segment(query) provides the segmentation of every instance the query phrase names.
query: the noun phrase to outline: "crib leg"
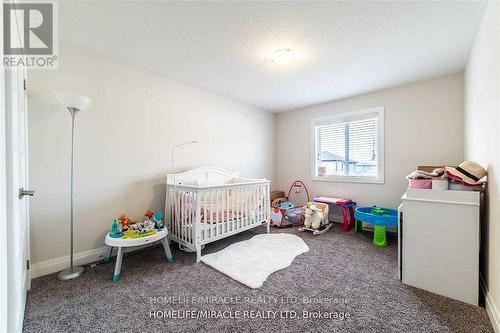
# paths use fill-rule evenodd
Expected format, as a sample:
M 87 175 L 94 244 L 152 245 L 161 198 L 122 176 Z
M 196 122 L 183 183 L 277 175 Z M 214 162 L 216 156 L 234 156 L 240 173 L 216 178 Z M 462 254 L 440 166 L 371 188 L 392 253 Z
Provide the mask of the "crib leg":
M 197 263 L 201 261 L 201 245 L 196 245 L 196 255 L 197 253 L 196 261 Z
M 270 233 L 270 220 L 271 222 L 270 218 L 267 222 L 267 233 Z

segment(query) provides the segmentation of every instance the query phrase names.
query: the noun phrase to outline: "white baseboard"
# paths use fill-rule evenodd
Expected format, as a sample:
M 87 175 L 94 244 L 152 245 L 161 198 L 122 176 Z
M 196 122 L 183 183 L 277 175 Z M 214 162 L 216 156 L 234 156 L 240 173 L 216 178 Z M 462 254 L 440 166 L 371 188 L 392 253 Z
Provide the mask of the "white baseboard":
M 32 264 L 29 270 L 30 278 L 32 279 L 61 271 L 69 267 L 70 261 L 70 255 L 52 259 Z M 105 257 L 109 255 L 109 247 L 103 247 L 86 251 L 75 253 L 73 258 L 75 266 L 84 265 L 101 260 Z M 132 248 L 125 248 L 124 253 L 132 252 L 146 247 L 158 244 L 158 241 L 153 243 Z M 114 253 L 116 253 L 116 249 L 114 249 Z
M 500 333 L 500 312 L 498 312 L 498 309 L 495 302 L 489 293 L 482 276 L 480 276 L 480 282 L 481 288 L 485 296 L 485 305 L 487 313 L 489 317 L 494 330 L 496 333 Z
M 69 267 L 70 261 L 70 255 L 52 259 L 32 264 L 29 270 L 30 277 L 31 279 L 61 271 Z M 94 249 L 87 251 L 75 253 L 73 258 L 75 265 L 85 265 L 99 260 L 106 256 L 109 249 L 108 247 L 102 247 L 100 248 Z
M 69 267 L 70 259 L 70 255 L 60 257 L 32 264 L 29 270 L 30 278 L 31 279 L 55 273 L 63 270 Z M 109 247 L 103 247 L 77 253 L 74 254 L 74 265 L 84 265 L 101 260 L 109 254 Z M 342 223 L 342 215 L 330 215 L 331 221 L 335 221 L 338 223 Z M 126 253 L 156 244 L 156 243 L 133 248 L 127 248 L 123 251 Z M 364 228 L 370 230 L 372 226 L 370 225 L 365 225 Z M 388 228 L 388 232 L 393 231 Z

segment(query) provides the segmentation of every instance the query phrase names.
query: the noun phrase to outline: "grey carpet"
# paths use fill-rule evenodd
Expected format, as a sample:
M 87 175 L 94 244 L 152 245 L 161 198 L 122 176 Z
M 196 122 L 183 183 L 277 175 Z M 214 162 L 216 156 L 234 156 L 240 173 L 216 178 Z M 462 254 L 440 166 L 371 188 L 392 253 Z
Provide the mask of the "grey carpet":
M 167 264 L 160 246 L 124 256 L 121 280 L 118 284 L 111 281 L 114 262 L 98 265 L 90 269 L 80 278 L 72 281 L 60 282 L 52 275 L 35 279 L 28 294 L 24 326 L 25 332 L 267 332 L 493 332 L 485 310 L 404 285 L 397 279 L 397 247 L 393 239 L 387 248 L 374 248 L 369 234 L 344 233 L 339 226 L 327 233 L 316 237 L 290 229 L 283 231 L 299 234 L 310 247 L 310 252 L 297 257 L 290 267 L 271 275 L 260 289 L 253 291 L 202 263 L 195 264 L 195 255 L 182 252 L 173 246 L 174 264 Z M 298 319 L 274 318 L 178 319 L 150 318 L 150 312 L 175 313 L 171 310 L 206 310 L 239 312 L 242 317 L 250 311 L 282 311 L 283 316 L 289 311 L 296 311 Z M 206 246 L 205 253 L 217 251 L 231 243 L 247 239 L 265 230 L 258 228 Z M 303 319 L 303 310 L 328 312 L 334 315 L 349 313 L 348 319 Z M 322 302 L 313 304 L 304 303 L 303 297 Z M 227 297 L 221 301 L 201 297 Z

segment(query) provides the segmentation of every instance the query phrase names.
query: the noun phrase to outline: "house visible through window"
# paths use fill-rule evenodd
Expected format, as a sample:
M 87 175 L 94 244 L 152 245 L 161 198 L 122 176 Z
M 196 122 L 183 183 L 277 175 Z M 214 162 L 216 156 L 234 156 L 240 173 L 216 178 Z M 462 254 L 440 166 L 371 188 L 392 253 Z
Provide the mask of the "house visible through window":
M 314 150 L 312 173 L 313 179 L 322 180 L 356 181 L 361 182 L 383 182 L 383 107 L 373 109 L 337 115 L 313 120 L 312 127 Z

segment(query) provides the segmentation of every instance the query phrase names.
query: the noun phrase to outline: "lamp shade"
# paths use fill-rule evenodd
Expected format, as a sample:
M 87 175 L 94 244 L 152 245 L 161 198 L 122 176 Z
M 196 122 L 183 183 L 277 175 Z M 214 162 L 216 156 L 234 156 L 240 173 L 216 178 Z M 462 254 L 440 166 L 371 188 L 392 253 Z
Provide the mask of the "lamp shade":
M 83 110 L 87 108 L 91 105 L 92 101 L 90 98 L 73 93 L 69 92 L 63 92 L 57 91 L 59 92 L 55 92 L 55 95 L 60 104 L 63 105 L 68 108 L 72 108 L 80 110 Z

